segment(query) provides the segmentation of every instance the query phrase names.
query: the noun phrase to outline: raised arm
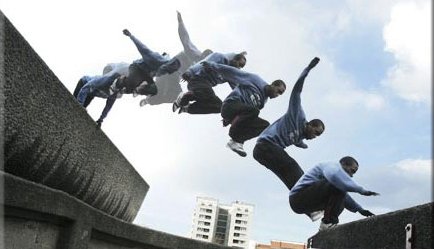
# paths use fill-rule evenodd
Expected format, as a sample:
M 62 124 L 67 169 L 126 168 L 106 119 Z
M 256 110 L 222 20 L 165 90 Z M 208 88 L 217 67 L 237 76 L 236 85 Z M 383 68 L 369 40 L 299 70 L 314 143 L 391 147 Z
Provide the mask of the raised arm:
M 184 52 L 188 55 L 193 54 L 193 56 L 198 57 L 201 55 L 201 51 L 191 42 L 190 38 L 185 26 L 181 15 L 180 12 L 177 11 L 178 27 L 178 33 L 182 44 L 184 48 Z
M 295 110 L 300 110 L 301 108 L 301 93 L 303 89 L 305 79 L 312 68 L 316 66 L 319 62 L 320 59 L 316 56 L 310 63 L 303 71 L 297 80 L 292 90 L 289 103 L 288 111 Z
M 133 42 L 144 60 L 147 61 L 150 59 L 163 60 L 165 59 L 159 54 L 151 50 L 139 40 L 134 36 L 132 35 L 128 29 L 124 29 L 123 32 L 123 34 L 129 37 Z

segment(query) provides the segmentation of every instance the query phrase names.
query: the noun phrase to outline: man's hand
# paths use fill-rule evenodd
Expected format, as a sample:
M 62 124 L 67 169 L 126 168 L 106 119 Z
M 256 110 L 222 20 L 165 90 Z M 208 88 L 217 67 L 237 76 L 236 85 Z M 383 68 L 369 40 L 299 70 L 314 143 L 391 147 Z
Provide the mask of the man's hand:
M 368 210 L 360 210 L 359 213 L 362 214 L 362 215 L 368 217 L 373 216 L 375 215 Z
M 361 194 L 365 196 L 376 196 L 380 194 L 372 191 L 365 190 L 367 191 L 362 192 Z
M 131 37 L 131 34 L 129 30 L 128 29 L 124 29 L 123 32 L 123 34 L 129 37 L 130 35 Z
M 102 119 L 98 119 L 96 122 L 98 128 L 102 128 L 101 127 L 103 120 Z
M 177 11 L 177 16 L 178 22 L 183 22 L 181 15 L 179 11 Z

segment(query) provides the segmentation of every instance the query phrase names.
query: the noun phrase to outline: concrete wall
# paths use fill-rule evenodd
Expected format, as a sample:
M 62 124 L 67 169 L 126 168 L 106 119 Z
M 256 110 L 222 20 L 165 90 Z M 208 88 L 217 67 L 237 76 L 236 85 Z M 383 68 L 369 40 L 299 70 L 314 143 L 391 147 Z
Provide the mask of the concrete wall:
M 433 248 L 433 202 L 381 215 L 375 216 L 360 220 L 340 225 L 334 228 L 324 231 L 319 232 L 308 240 L 308 245 L 313 248 L 330 249 L 401 249 L 406 249 L 406 232 L 405 228 L 407 224 L 413 224 L 413 240 L 411 249 L 428 249 Z
M 177 236 L 134 225 L 106 214 L 69 195 L 62 191 L 57 190 L 5 173 L 0 172 L 0 181 L 4 181 L 5 192 L 3 204 L 5 208 L 4 218 L 5 222 L 4 232 L 0 230 L 0 234 L 4 233 L 4 248 L 9 249 L 99 249 L 124 249 L 128 248 L 143 249 L 227 249 L 232 248 L 214 244 L 208 243 Z
M 5 99 L 1 114 L 4 119 L 2 138 L 4 142 L 4 171 L 12 174 L 65 192 L 109 214 L 127 221 L 132 221 L 136 215 L 149 188 L 148 184 L 144 181 L 134 168 L 101 130 L 97 128 L 94 121 L 73 97 L 70 93 L 2 13 L 0 11 L 0 22 L 2 33 L 0 40 L 5 55 L 0 57 L 4 62 L 4 73 L 0 74 L 2 94 Z

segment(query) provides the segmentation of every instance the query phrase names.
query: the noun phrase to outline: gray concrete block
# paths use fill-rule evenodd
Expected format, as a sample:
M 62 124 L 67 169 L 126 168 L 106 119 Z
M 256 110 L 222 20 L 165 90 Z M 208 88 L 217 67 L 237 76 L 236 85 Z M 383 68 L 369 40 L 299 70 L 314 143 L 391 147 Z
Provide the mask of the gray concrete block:
M 79 104 L 65 87 L 3 14 L 0 11 L 0 22 L 4 28 L 4 35 L 0 41 L 4 49 L 4 74 L 0 74 L 1 80 L 4 84 L 4 148 L 4 170 L 15 175 L 65 192 L 109 214 L 127 221 L 132 221 L 136 215 L 148 190 L 149 186 L 104 133 L 96 127 L 95 122 Z
M 116 249 L 136 248 L 143 249 L 230 249 L 230 247 L 194 240 L 135 225 L 109 215 L 88 205 L 82 201 L 69 195 L 62 191 L 56 190 L 0 171 L 0 180 L 4 179 L 5 192 L 4 201 L 0 199 L 0 204 L 5 205 L 5 218 L 10 223 L 5 228 L 7 234 L 14 235 L 6 241 L 5 248 L 12 249 L 23 249 L 19 247 L 13 247 L 19 243 L 25 243 L 23 248 L 33 248 L 26 245 L 41 245 L 47 247 L 34 247 L 38 248 L 75 249 L 101 248 Z M 38 237 L 38 244 L 31 239 Z M 33 224 L 26 228 L 24 224 Z
M 378 248 L 385 249 L 391 249 L 406 248 L 406 233 L 405 228 L 407 224 L 413 224 L 414 229 L 413 233 L 414 237 L 411 249 L 426 249 L 433 248 L 433 202 L 385 214 L 380 215 L 367 218 L 361 220 L 339 225 L 337 227 L 322 231 L 311 237 L 308 241 L 312 248 L 331 249 L 374 249 Z

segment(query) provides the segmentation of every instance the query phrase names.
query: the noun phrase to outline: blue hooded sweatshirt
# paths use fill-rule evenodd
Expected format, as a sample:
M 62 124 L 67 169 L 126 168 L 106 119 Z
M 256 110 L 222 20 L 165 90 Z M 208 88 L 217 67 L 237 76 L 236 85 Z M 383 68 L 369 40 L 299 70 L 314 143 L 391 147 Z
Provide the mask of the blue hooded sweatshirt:
M 331 184 L 340 190 L 344 192 L 356 192 L 362 194 L 366 192 L 366 190 L 353 181 L 351 177 L 343 170 L 342 166 L 338 163 L 320 163 L 303 174 L 301 178 L 299 179 L 290 192 L 290 196 L 298 192 L 302 189 L 311 185 L 317 182 L 325 179 Z M 364 209 L 353 199 L 347 193 L 345 197 L 345 208 L 353 212 L 356 212 Z
M 237 101 L 241 102 L 258 109 L 262 109 L 269 98 L 266 94 L 265 89 L 268 84 L 258 75 L 241 70 L 234 67 L 220 64 L 213 63 L 209 63 L 210 70 L 215 71 L 222 79 L 232 85 L 236 85 L 232 92 L 227 96 L 224 102 L 233 101 Z
M 298 147 L 305 148 L 309 147 L 303 142 L 304 137 L 303 130 L 307 122 L 306 117 L 301 105 L 301 93 L 303 88 L 304 80 L 309 73 L 309 69 L 307 67 L 302 73 L 297 81 L 294 86 L 291 94 L 287 111 L 284 115 L 269 126 L 258 136 L 258 141 L 265 140 L 282 148 L 283 149 L 293 144 Z

